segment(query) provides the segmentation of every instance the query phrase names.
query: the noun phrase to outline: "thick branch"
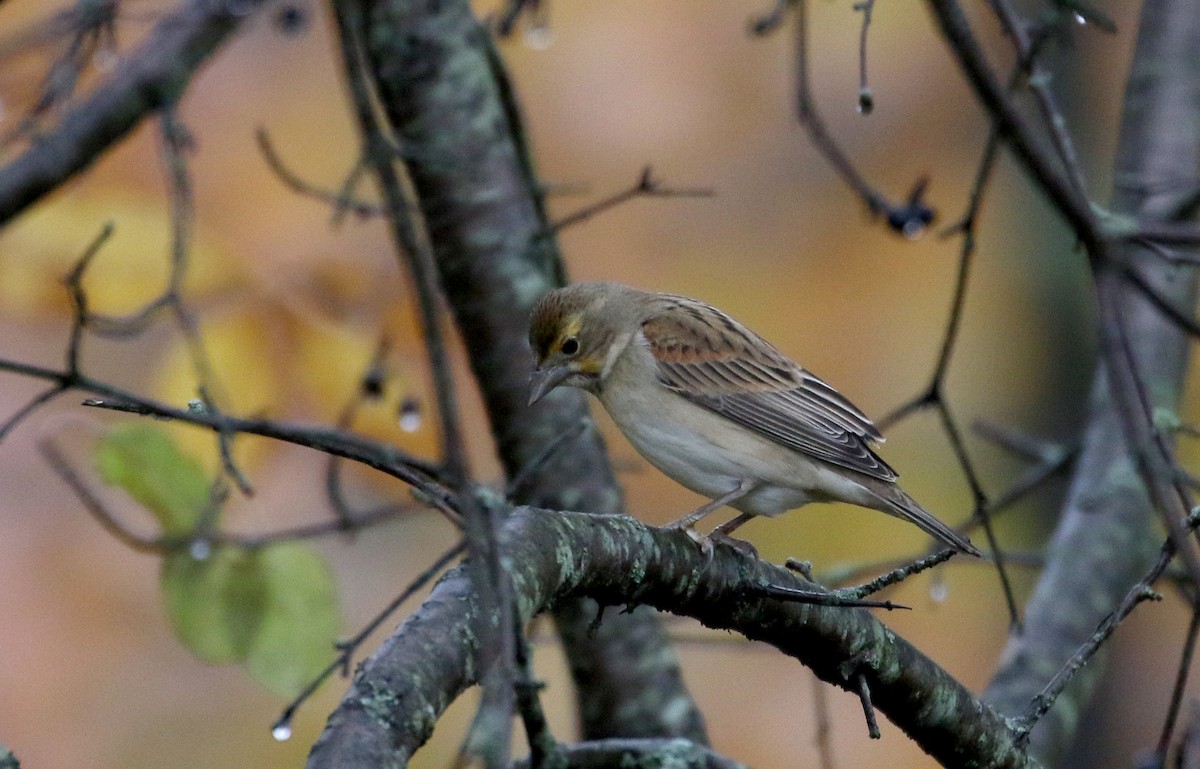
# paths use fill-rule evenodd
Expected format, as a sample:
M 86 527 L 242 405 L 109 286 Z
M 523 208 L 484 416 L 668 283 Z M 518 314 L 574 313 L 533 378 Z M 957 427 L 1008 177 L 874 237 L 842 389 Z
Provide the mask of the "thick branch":
M 789 571 L 743 555 L 732 548 L 718 547 L 708 565 L 685 534 L 650 528 L 628 517 L 556 512 L 528 508 L 516 510 L 505 525 L 503 542 L 523 620 L 563 599 L 586 595 L 604 604 L 644 603 L 696 618 L 709 627 L 732 630 L 775 647 L 807 665 L 824 681 L 857 692 L 861 676 L 868 682 L 873 704 L 945 766 L 1036 767 L 1016 745 L 1016 734 L 1002 717 L 978 700 L 942 669 L 864 610 L 794 604 L 759 596 L 754 587 L 769 583 L 814 589 Z M 467 574 L 458 568 L 443 579 L 424 606 L 375 654 L 360 667 L 353 684 L 310 755 L 309 769 L 402 766 L 428 737 L 439 714 L 472 681 L 470 628 L 484 609 L 469 592 Z
M 203 62 L 235 31 L 240 23 L 262 5 L 262 0 L 242 0 L 238 3 L 192 0 L 162 19 L 136 48 L 122 58 L 110 77 L 87 97 L 68 110 L 54 127 L 37 137 L 22 154 L 0 170 L 0 227 L 88 165 L 140 123 L 151 112 L 177 101 Z
M 454 312 L 486 405 L 499 454 L 509 479 L 522 475 L 518 502 L 604 513 L 620 511 L 622 501 L 601 439 L 589 430 L 544 461 L 544 448 L 588 418 L 581 396 L 552 397 L 533 410 L 526 406 L 528 379 L 533 363 L 525 334 L 533 302 L 562 281 L 558 250 L 546 224 L 509 83 L 484 29 L 475 20 L 466 0 L 432 4 L 380 0 L 368 3 L 367 53 L 385 109 L 403 151 L 434 249 L 445 292 Z M 585 738 L 682 736 L 704 741 L 703 720 L 684 688 L 677 662 L 652 614 L 643 610 L 615 618 L 592 636 L 586 630 L 596 610 L 588 604 L 563 602 L 555 613 L 580 695 L 580 710 Z
M 1003 713 L 1019 714 L 1045 683 L 1047 671 L 1053 671 L 1093 633 L 1098 616 L 1115 606 L 1153 559 L 1154 549 L 1150 535 L 1153 512 L 1146 488 L 1147 463 L 1132 461 L 1130 450 L 1157 450 L 1137 390 L 1148 392 L 1157 406 L 1176 409 L 1187 367 L 1187 339 L 1180 329 L 1120 279 L 1113 269 L 1097 270 L 1106 340 L 1120 340 L 1114 324 L 1120 323 L 1136 360 L 1130 361 L 1115 341 L 1104 344 L 1105 366 L 1098 371 L 1093 387 L 1089 422 L 1072 486 L 1051 546 L 1047 566 L 1028 606 L 1026 635 L 1010 639 L 1007 660 L 984 697 Z M 1200 44 L 1200 4 L 1194 0 L 1171 0 L 1146 4 L 1127 90 L 1115 178 L 1120 180 L 1113 207 L 1120 213 L 1148 219 L 1170 219 L 1194 181 L 1199 159 L 1200 60 L 1194 55 Z M 1102 668 L 1092 664 L 1033 732 L 1031 748 L 1048 761 L 1065 747 Z M 1186 269 L 1126 247 L 1119 262 L 1141 264 L 1142 273 L 1157 292 L 1177 306 L 1195 305 L 1196 280 Z

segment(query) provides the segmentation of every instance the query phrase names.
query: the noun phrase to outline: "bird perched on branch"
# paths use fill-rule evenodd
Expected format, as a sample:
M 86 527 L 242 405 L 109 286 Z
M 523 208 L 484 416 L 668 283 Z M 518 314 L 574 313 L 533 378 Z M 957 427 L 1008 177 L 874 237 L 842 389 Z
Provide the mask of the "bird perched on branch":
M 741 514 L 714 529 L 712 538 L 725 539 L 754 515 L 775 516 L 813 501 L 842 501 L 884 512 L 913 523 L 951 548 L 977 556 L 981 554 L 968 540 L 931 515 L 896 484 L 897 475 L 869 446 L 883 438 L 868 417 L 830 386 L 794 362 L 761 337 L 717 308 L 688 297 L 644 291 L 608 281 L 575 284 L 546 294 L 534 308 L 529 336 L 537 365 L 531 380 L 530 405 L 563 384 L 595 394 L 629 442 L 653 465 L 680 484 L 712 500 L 669 526 L 683 529 L 709 551 L 712 541 L 692 528 L 699 520 L 726 504 Z

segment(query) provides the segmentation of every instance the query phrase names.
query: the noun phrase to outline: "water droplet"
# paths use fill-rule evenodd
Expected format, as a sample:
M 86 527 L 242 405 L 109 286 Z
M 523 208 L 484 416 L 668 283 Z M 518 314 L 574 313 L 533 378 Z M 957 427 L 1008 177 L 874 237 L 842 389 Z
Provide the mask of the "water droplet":
M 930 598 L 936 603 L 944 603 L 948 597 L 948 585 L 945 580 L 941 575 L 935 575 L 930 586 Z
M 192 541 L 189 547 L 189 554 L 195 561 L 206 561 L 211 555 L 212 550 L 210 541 L 203 538 L 199 538 Z
M 1074 16 L 1076 23 L 1080 25 L 1084 25 L 1087 23 L 1087 19 L 1079 12 L 1075 12 Z
M 537 50 L 544 50 L 554 43 L 554 34 L 548 25 L 542 23 L 538 23 L 528 28 L 525 33 L 524 38 L 526 44 L 531 48 Z
M 872 89 L 866 88 L 862 88 L 860 91 L 856 108 L 859 113 L 864 115 L 868 115 L 872 113 L 874 105 Z
M 398 419 L 400 428 L 405 432 L 414 432 L 421 428 L 422 420 L 419 403 L 414 398 L 406 398 L 402 403 L 399 410 Z
M 926 224 L 917 218 L 910 218 L 903 224 L 902 233 L 905 238 L 911 240 L 916 240 L 922 237 L 926 229 Z
M 290 739 L 292 735 L 292 729 L 289 722 L 284 721 L 276 724 L 272 727 L 272 737 L 277 741 L 284 742 Z
M 287 3 L 278 9 L 275 15 L 275 24 L 281 33 L 288 36 L 298 36 L 306 30 L 309 20 L 309 15 L 307 9 L 297 3 Z

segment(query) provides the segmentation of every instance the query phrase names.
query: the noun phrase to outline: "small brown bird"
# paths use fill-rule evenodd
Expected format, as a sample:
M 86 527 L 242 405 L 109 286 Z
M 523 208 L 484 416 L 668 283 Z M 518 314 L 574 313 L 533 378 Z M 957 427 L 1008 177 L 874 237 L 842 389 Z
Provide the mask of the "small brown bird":
M 713 537 L 725 539 L 754 515 L 774 516 L 813 501 L 844 501 L 905 519 L 954 549 L 979 556 L 980 552 L 966 539 L 928 513 L 896 484 L 897 474 L 871 450 L 870 443 L 884 440 L 870 420 L 843 396 L 740 323 L 711 305 L 682 296 L 649 292 L 607 281 L 572 285 L 546 294 L 534 308 L 529 338 L 538 366 L 531 379 L 530 405 L 560 385 L 582 388 L 597 397 L 625 436 L 649 462 L 678 483 L 712 500 L 674 523 L 707 548 L 712 544 L 692 528 L 701 518 L 727 504 L 741 513 L 713 531 Z

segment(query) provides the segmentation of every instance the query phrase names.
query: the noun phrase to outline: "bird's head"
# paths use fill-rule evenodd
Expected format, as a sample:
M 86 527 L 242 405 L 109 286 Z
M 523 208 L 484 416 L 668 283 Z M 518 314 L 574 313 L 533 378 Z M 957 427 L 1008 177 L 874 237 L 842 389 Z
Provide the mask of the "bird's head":
M 536 368 L 531 378 L 529 403 L 533 404 L 559 385 L 576 387 L 595 392 L 599 388 L 603 371 L 613 344 L 623 337 L 624 327 L 638 320 L 628 312 L 627 301 L 637 290 L 613 283 L 590 282 L 571 285 L 548 293 L 536 304 L 532 316 L 528 340 L 535 356 Z

